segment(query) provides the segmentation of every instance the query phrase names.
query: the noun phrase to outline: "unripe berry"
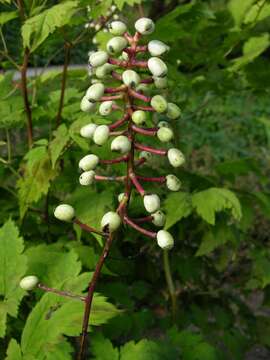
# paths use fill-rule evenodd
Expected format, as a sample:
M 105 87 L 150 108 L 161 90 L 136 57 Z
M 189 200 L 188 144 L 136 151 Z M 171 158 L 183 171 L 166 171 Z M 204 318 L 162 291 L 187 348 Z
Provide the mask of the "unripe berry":
M 107 63 L 108 59 L 109 58 L 107 53 L 104 51 L 99 51 L 92 53 L 89 57 L 89 63 L 94 67 L 102 66 L 103 64 Z
M 173 131 L 168 127 L 161 127 L 157 132 L 157 136 L 160 141 L 163 142 L 169 142 L 173 137 Z
M 84 126 L 80 129 L 80 135 L 85 138 L 92 139 L 95 131 L 97 127 L 97 125 L 92 123 L 91 123 L 89 124 L 88 124 Z
M 127 61 L 129 60 L 129 56 L 128 55 L 124 50 L 119 58 L 122 60 Z
M 122 52 L 122 50 L 126 47 L 128 43 L 126 39 L 124 37 L 116 36 L 109 40 L 107 44 L 107 51 L 111 54 L 116 54 Z
M 153 156 L 152 153 L 146 151 L 142 151 L 141 153 L 140 151 L 139 157 L 140 159 L 143 158 L 147 161 L 148 161 L 152 160 Z
M 87 171 L 95 169 L 99 162 L 99 157 L 93 154 L 90 154 L 85 156 L 79 161 L 79 168 L 83 170 L 83 171 Z
M 126 194 L 124 193 L 120 193 L 118 196 L 118 202 L 120 202 L 125 198 Z
M 94 133 L 93 139 L 95 143 L 96 144 L 101 146 L 102 145 L 106 143 L 109 137 L 109 135 L 110 131 L 108 126 L 106 125 L 101 125 L 97 127 Z
M 36 276 L 32 275 L 30 275 L 21 279 L 19 286 L 24 290 L 29 291 L 34 289 L 37 285 L 39 281 L 39 280 Z
M 139 84 L 140 80 L 140 76 L 133 70 L 125 70 L 122 75 L 122 79 L 124 84 L 128 86 L 133 88 L 137 86 Z
M 146 93 L 146 94 L 150 92 L 151 90 L 149 86 L 149 85 L 142 83 L 141 83 L 134 89 L 138 92 L 142 93 Z
M 169 149 L 167 154 L 168 158 L 168 159 L 170 163 L 173 167 L 178 167 L 185 163 L 185 158 L 183 154 L 180 150 L 175 148 L 170 148 L 172 149 Z
M 81 111 L 86 112 L 90 112 L 94 110 L 95 108 L 95 103 L 89 101 L 86 96 L 84 96 L 81 101 L 80 106 Z
M 155 213 L 151 214 L 152 218 L 153 218 L 152 221 L 153 224 L 160 227 L 164 226 L 164 225 L 166 221 L 166 217 L 164 213 L 160 210 L 156 211 Z
M 160 247 L 165 250 L 170 250 L 174 245 L 174 240 L 171 234 L 165 230 L 159 230 L 157 234 L 157 242 Z
M 87 91 L 85 96 L 90 102 L 94 102 L 100 100 L 100 99 L 104 94 L 105 87 L 104 86 L 102 83 L 98 82 L 89 87 Z
M 181 110 L 176 104 L 172 103 L 168 103 L 167 112 L 166 114 L 168 118 L 173 119 L 174 119 L 178 118 L 181 114 Z
M 96 77 L 102 79 L 106 77 L 107 75 L 111 73 L 115 66 L 116 65 L 108 64 L 110 63 L 105 63 L 105 64 L 96 68 L 96 72 L 95 73 Z
M 157 128 L 167 127 L 165 128 L 170 128 L 170 124 L 166 121 L 160 121 L 157 126 L 159 127 Z
M 155 25 L 153 21 L 149 18 L 141 17 L 143 18 L 138 19 L 135 23 L 135 28 L 140 34 L 145 35 L 151 34 L 155 29 Z
M 71 206 L 67 204 L 61 204 L 56 207 L 54 211 L 54 216 L 59 220 L 69 222 L 74 218 L 75 214 L 74 208 Z
M 93 182 L 95 178 L 95 172 L 92 170 L 88 171 L 86 171 L 81 174 L 79 178 L 79 181 L 81 185 L 86 186 L 91 185 Z
M 127 28 L 126 24 L 124 22 L 120 21 L 112 21 L 108 26 L 110 33 L 117 36 L 122 35 L 126 32 Z
M 165 77 L 168 71 L 166 64 L 160 59 L 156 57 L 151 57 L 148 61 L 148 67 L 150 71 L 153 75 L 155 77 Z
M 150 195 L 145 195 L 143 199 L 145 209 L 150 213 L 153 213 L 157 211 L 160 207 L 160 200 L 158 196 L 159 195 L 153 194 L 148 194 Z
M 163 89 L 168 87 L 168 82 L 167 77 L 153 77 L 155 87 L 159 89 Z
M 118 229 L 121 224 L 121 219 L 119 215 L 115 212 L 111 211 L 104 215 L 101 221 L 101 226 L 103 230 L 107 231 L 112 232 Z
M 152 56 L 157 57 L 155 56 L 160 56 L 167 52 L 170 49 L 169 46 L 168 46 L 162 42 L 158 40 L 153 40 L 148 43 L 148 50 L 151 55 Z
M 171 174 L 170 174 L 166 176 L 166 185 L 169 190 L 174 191 L 179 191 L 179 190 L 181 187 L 181 182 L 175 175 Z
M 119 136 L 118 136 L 112 141 L 111 146 L 111 150 L 113 151 L 117 151 L 123 154 L 124 154 L 130 151 L 131 147 L 131 143 L 128 137 L 121 135 Z
M 151 105 L 158 113 L 162 113 L 166 111 L 167 109 L 167 103 L 166 99 L 162 96 L 160 95 L 156 95 L 152 97 L 151 101 Z
M 135 124 L 140 125 L 144 124 L 146 120 L 146 114 L 144 111 L 140 110 L 137 110 L 132 113 L 132 120 Z
M 110 114 L 111 113 L 114 102 L 112 101 L 106 101 L 102 102 L 99 108 L 99 112 L 102 116 L 106 116 Z

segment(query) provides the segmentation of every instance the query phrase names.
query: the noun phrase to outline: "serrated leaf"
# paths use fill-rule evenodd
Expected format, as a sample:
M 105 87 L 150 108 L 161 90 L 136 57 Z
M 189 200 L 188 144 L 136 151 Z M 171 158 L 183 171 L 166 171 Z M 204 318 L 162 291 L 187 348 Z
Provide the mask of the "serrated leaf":
M 253 4 L 256 0 L 244 0 L 246 1 L 240 0 L 230 0 L 228 4 L 228 8 L 231 13 L 235 23 L 238 26 L 240 26 L 245 17 L 245 16 Z
M 54 32 L 56 28 L 60 28 L 69 23 L 77 8 L 78 2 L 76 1 L 67 1 L 53 6 L 39 14 L 26 20 L 22 27 L 23 44 L 25 48 L 28 47 L 32 52 L 36 50 L 46 39 L 50 34 Z
M 240 219 L 242 215 L 240 202 L 234 193 L 228 189 L 218 188 L 213 188 L 212 188 L 196 193 L 192 196 L 192 204 L 196 210 L 199 215 L 207 222 L 212 225 L 216 224 L 215 223 L 215 218 L 216 212 L 218 212 L 226 210 L 230 210 L 232 215 L 236 220 Z
M 84 309 L 84 305 L 82 301 L 76 300 L 69 300 L 47 292 L 36 305 L 28 317 L 22 334 L 21 346 L 23 354 L 27 359 L 28 355 L 35 357 L 45 357 L 48 348 L 55 346 L 61 343 L 61 339 L 63 335 L 72 336 L 78 336 L 81 331 L 81 327 Z M 93 300 L 93 305 L 90 320 L 90 324 L 95 325 L 101 325 L 117 314 L 118 314 L 118 310 L 103 297 L 95 293 Z
M 70 138 L 69 135 L 68 130 L 65 124 L 61 124 L 54 133 L 54 138 L 51 142 L 49 146 L 51 160 L 52 164 L 52 168 L 54 169 L 57 161 L 62 153 L 65 147 L 68 143 Z
M 229 241 L 233 242 L 235 239 L 232 229 L 225 225 L 220 225 L 222 226 L 218 226 L 215 228 L 210 230 L 203 235 L 202 241 L 199 248 L 196 253 L 196 256 L 202 256 L 208 254 L 217 248 L 223 245 Z
M 119 353 L 118 349 L 114 348 L 110 340 L 103 337 L 104 336 L 100 333 L 99 333 L 92 337 L 91 346 L 91 351 L 95 357 L 95 360 L 119 360 Z
M 183 218 L 189 216 L 192 211 L 192 206 L 190 194 L 183 192 L 179 192 L 175 193 L 169 193 L 164 203 L 164 207 L 166 214 L 166 220 L 165 229 L 168 229 Z
M 1 12 L 0 15 L 0 25 L 3 25 L 8 22 L 18 17 L 18 12 L 16 11 L 11 11 L 9 12 Z
M 29 273 L 35 274 L 40 278 L 42 282 L 46 283 L 48 286 L 57 287 L 61 286 L 63 282 L 70 278 L 75 277 L 80 273 L 81 269 L 81 264 L 79 260 L 78 261 L 78 256 L 74 250 L 67 252 L 62 249 L 58 249 L 52 245 L 41 245 L 28 248 L 25 253 L 28 258 L 28 269 Z
M 20 347 L 16 340 L 15 339 L 11 339 L 8 346 L 7 352 L 7 356 L 5 360 L 23 360 Z
M 17 313 L 17 308 L 24 292 L 18 286 L 20 280 L 25 273 L 27 260 L 25 255 L 22 254 L 24 247 L 23 240 L 19 235 L 18 229 L 12 220 L 8 220 L 0 229 L 0 294 L 3 299 L 0 303 L 0 312 L 1 316 L 0 329 L 0 337 L 5 336 L 6 322 L 6 318 L 7 314 L 16 317 Z
M 233 60 L 233 65 L 228 70 L 235 71 L 248 64 L 258 57 L 260 55 L 269 47 L 270 43 L 270 36 L 268 33 L 264 33 L 250 38 L 244 43 L 243 48 L 243 56 Z
M 114 2 L 119 9 L 119 11 L 120 9 L 121 11 L 124 6 L 125 5 L 134 6 L 135 4 L 139 4 L 143 1 L 141 0 L 114 0 Z
M 111 191 L 102 191 L 101 193 L 97 193 L 94 189 L 90 189 L 86 187 L 78 188 L 71 196 L 68 200 L 71 205 L 73 205 L 76 210 L 76 216 L 83 222 L 87 224 L 96 228 L 100 229 L 100 223 L 101 219 L 105 212 L 112 208 L 113 195 Z
M 56 177 L 57 173 L 56 169 L 52 169 L 50 160 L 46 146 L 40 146 L 35 148 L 34 148 L 28 152 L 25 158 L 27 161 L 25 168 L 24 176 L 18 180 L 17 184 L 20 210 L 20 217 L 23 218 L 29 206 L 34 203 L 41 199 L 42 195 L 46 195 L 48 191 L 51 181 Z

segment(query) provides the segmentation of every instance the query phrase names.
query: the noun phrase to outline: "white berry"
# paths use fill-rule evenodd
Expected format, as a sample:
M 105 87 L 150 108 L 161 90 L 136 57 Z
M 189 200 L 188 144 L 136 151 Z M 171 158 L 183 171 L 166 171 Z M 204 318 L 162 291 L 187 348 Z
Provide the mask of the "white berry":
M 166 185 L 169 190 L 174 191 L 179 191 L 179 190 L 181 187 L 181 182 L 175 175 L 171 174 L 170 174 L 166 176 Z
M 116 36 L 109 40 L 107 44 L 107 51 L 111 54 L 117 54 L 123 51 L 123 49 L 127 46 L 128 42 L 127 41 L 124 37 Z
M 162 42 L 158 40 L 153 40 L 148 43 L 148 51 L 150 52 L 151 56 L 155 56 L 154 57 L 163 55 L 165 53 L 170 50 L 169 46 L 168 46 Z
M 153 224 L 160 227 L 164 226 L 164 225 L 166 221 L 166 217 L 164 213 L 160 210 L 156 211 L 155 213 L 151 214 L 152 218 L 153 218 L 152 221 Z
M 153 194 L 148 194 L 150 195 L 145 195 L 143 199 L 145 209 L 150 213 L 153 213 L 157 211 L 160 207 L 160 200 L 158 196 L 159 195 Z
M 93 182 L 95 178 L 95 172 L 92 170 L 88 171 L 86 171 L 81 174 L 79 178 L 79 181 L 81 185 L 86 186 L 91 185 Z
M 99 112 L 102 116 L 106 116 L 110 114 L 112 110 L 114 102 L 112 101 L 106 101 L 102 102 L 99 108 Z
M 167 154 L 169 162 L 173 167 L 178 167 L 185 163 L 185 158 L 183 154 L 180 150 L 175 148 L 170 148 L 172 149 L 169 149 Z
M 97 127 L 94 133 L 93 139 L 95 143 L 96 144 L 100 146 L 104 145 L 107 141 L 108 140 L 110 131 L 108 126 L 106 125 L 101 125 Z
M 86 96 L 84 96 L 81 101 L 80 106 L 81 111 L 86 112 L 90 112 L 94 110 L 95 108 L 95 103 L 89 101 Z
M 166 64 L 160 59 L 157 57 L 151 57 L 148 61 L 148 67 L 150 71 L 153 75 L 155 77 L 165 77 L 168 71 Z
M 160 95 L 156 95 L 152 97 L 151 101 L 151 105 L 158 113 L 162 113 L 166 111 L 167 109 L 167 103 L 166 99 L 162 96 Z
M 113 151 L 117 151 L 123 154 L 124 154 L 130 151 L 131 147 L 131 145 L 130 140 L 125 136 L 122 135 L 118 136 L 112 141 L 111 146 L 111 150 Z
M 146 112 L 145 112 L 141 110 L 137 110 L 132 113 L 132 120 L 135 124 L 140 125 L 144 124 L 146 120 Z
M 95 131 L 97 127 L 97 125 L 92 123 L 91 123 L 89 124 L 88 124 L 84 126 L 80 129 L 80 135 L 85 138 L 92 139 Z
M 157 234 L 157 242 L 160 247 L 165 250 L 170 250 L 174 245 L 174 240 L 171 234 L 165 230 L 159 230 Z
M 89 57 L 89 63 L 94 67 L 102 66 L 103 64 L 107 63 L 108 59 L 109 58 L 107 53 L 104 51 L 99 51 L 92 53 Z
M 168 142 L 172 140 L 173 136 L 173 131 L 168 127 L 161 127 L 157 132 L 157 136 L 160 141 L 163 142 Z
M 100 100 L 104 93 L 105 87 L 102 83 L 98 82 L 90 86 L 87 91 L 85 96 L 90 102 L 94 102 Z
M 90 154 L 85 156 L 79 161 L 79 168 L 83 170 L 83 171 L 87 171 L 95 169 L 99 162 L 99 157 L 93 154 Z
M 107 230 L 110 232 L 112 232 L 118 229 L 121 224 L 121 219 L 119 215 L 115 212 L 112 211 L 108 212 L 102 217 L 101 223 L 101 226 L 103 230 Z
M 122 75 L 122 79 L 124 84 L 128 86 L 133 88 L 137 86 L 139 84 L 140 80 L 140 76 L 133 70 L 125 70 Z
M 127 28 L 126 24 L 124 22 L 120 21 L 112 21 L 108 26 L 110 33 L 117 36 L 122 35 L 126 32 Z
M 29 275 L 21 279 L 19 286 L 24 290 L 28 291 L 32 290 L 36 287 L 39 282 L 39 278 L 33 275 Z
M 54 216 L 59 220 L 68 222 L 72 220 L 74 218 L 75 214 L 74 208 L 71 206 L 67 204 L 61 204 L 56 207 L 54 211 Z
M 138 19 L 135 23 L 135 28 L 140 34 L 145 35 L 151 34 L 155 29 L 155 25 L 153 21 L 149 18 L 146 18 L 145 17 Z

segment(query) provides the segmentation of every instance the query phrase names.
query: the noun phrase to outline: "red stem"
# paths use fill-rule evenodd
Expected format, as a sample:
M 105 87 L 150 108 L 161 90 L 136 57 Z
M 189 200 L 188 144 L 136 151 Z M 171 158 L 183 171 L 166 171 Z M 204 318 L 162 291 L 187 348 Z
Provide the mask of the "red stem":
M 126 215 L 125 215 L 123 219 L 123 221 L 131 227 L 135 229 L 139 232 L 146 236 L 150 237 L 151 238 L 155 239 L 157 234 L 156 233 L 145 229 L 140 226 L 134 222 Z
M 134 60 L 131 62 L 132 66 L 133 66 L 141 68 L 148 68 L 148 64 L 147 61 L 138 60 Z
M 153 107 L 149 106 L 142 106 L 136 105 L 133 107 L 137 110 L 149 111 L 150 112 L 155 112 L 155 109 Z
M 139 179 L 146 182 L 155 182 L 164 183 L 166 181 L 166 177 L 162 176 L 164 177 L 148 177 L 137 175 L 136 175 L 138 179 Z
M 146 79 L 142 79 L 141 82 L 141 83 L 145 84 L 149 84 L 154 82 L 153 78 L 144 78 Z
M 111 164 L 115 164 L 123 162 L 126 162 L 128 159 L 129 158 L 128 155 L 125 155 L 114 159 L 102 160 L 100 160 L 101 165 L 102 164 L 106 164 L 110 165 Z
M 130 172 L 129 176 L 133 184 L 137 190 L 139 194 L 143 197 L 145 195 L 145 191 L 141 185 L 138 181 L 136 175 L 132 172 Z
M 122 76 L 121 75 L 114 71 L 112 71 L 111 75 L 113 75 L 111 76 L 117 80 L 123 81 L 122 80 Z
M 117 128 L 124 124 L 128 119 L 130 115 L 129 114 L 125 114 L 122 118 L 118 120 L 114 123 L 110 125 L 109 124 L 109 129 L 112 130 Z
M 126 177 L 127 176 L 107 176 L 95 175 L 95 180 L 98 181 L 125 181 Z
M 126 85 L 121 85 L 121 86 L 113 88 L 114 87 L 109 88 L 111 87 L 105 88 L 105 93 L 115 93 L 119 92 L 126 91 L 127 87 Z
M 41 283 L 40 282 L 37 286 L 38 288 L 47 292 L 54 293 L 60 296 L 76 299 L 84 302 L 86 299 L 86 297 L 85 296 L 81 296 L 74 294 L 71 293 L 67 291 L 62 291 L 57 289 L 51 288 Z
M 150 222 L 154 219 L 153 218 L 152 216 L 145 216 L 147 217 L 136 218 L 132 218 L 131 220 L 136 223 L 141 223 Z
M 123 96 L 121 93 L 120 95 L 116 95 L 106 96 L 101 97 L 99 101 L 101 102 L 106 101 L 118 100 L 123 98 Z
M 73 220 L 73 224 L 74 223 L 78 225 L 84 230 L 90 233 L 95 233 L 102 236 L 108 235 L 107 234 L 96 229 L 83 223 L 78 219 L 77 218 Z
M 134 90 L 129 88 L 128 91 L 129 95 L 137 99 L 141 100 L 145 102 L 149 102 L 151 101 L 151 97 L 148 97 L 143 94 L 140 93 Z
M 157 129 L 153 128 L 155 129 L 142 128 L 135 126 L 137 125 L 132 125 L 132 129 L 137 133 L 148 136 L 155 136 L 157 132 Z
M 113 59 L 114 58 L 109 58 L 108 61 L 109 64 L 116 65 L 119 67 L 122 67 L 126 68 L 128 66 L 128 62 L 123 60 Z
M 146 151 L 157 155 L 164 156 L 167 154 L 167 150 L 163 149 L 156 149 L 149 146 L 137 143 L 135 143 L 135 148 L 139 150 Z

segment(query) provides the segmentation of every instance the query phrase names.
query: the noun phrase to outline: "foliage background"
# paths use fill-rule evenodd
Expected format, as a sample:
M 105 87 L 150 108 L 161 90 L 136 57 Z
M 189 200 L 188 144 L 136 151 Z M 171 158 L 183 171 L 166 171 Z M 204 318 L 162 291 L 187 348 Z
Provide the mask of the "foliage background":
M 269 293 L 270 275 L 269 233 L 270 201 L 269 185 L 270 107 L 269 103 L 270 71 L 270 0 L 147 1 L 133 0 L 101 1 L 27 1 L 15 3 L 9 0 L 1 0 L 0 26 L 1 42 L 0 56 L 2 73 L 0 77 L 0 174 L 0 334 L 0 358 L 11 360 L 32 359 L 73 359 L 78 345 L 82 314 L 81 304 L 38 291 L 28 294 L 17 288 L 21 276 L 35 272 L 46 285 L 81 293 L 85 291 L 102 246 L 99 239 L 81 232 L 77 227 L 57 222 L 52 215 L 54 207 L 60 202 L 67 202 L 75 206 L 79 218 L 88 224 L 98 225 L 103 212 L 116 206 L 117 194 L 122 190 L 118 185 L 98 184 L 90 190 L 78 186 L 77 161 L 88 151 L 95 152 L 97 148 L 79 137 L 80 126 L 90 119 L 79 111 L 79 101 L 90 82 L 86 69 L 69 68 L 67 64 L 87 64 L 87 52 L 96 48 L 95 42 L 104 44 L 109 34 L 84 25 L 98 20 L 115 4 L 120 18 L 131 24 L 144 12 L 156 21 L 156 30 L 153 37 L 168 43 L 172 49 L 166 59 L 169 66 L 169 99 L 181 105 L 183 116 L 174 126 L 177 133 L 175 144 L 186 154 L 187 165 L 176 173 L 184 183 L 181 193 L 170 194 L 160 189 L 167 215 L 166 227 L 175 234 L 176 246 L 170 254 L 170 264 L 173 286 L 168 286 L 168 277 L 164 276 L 164 258 L 157 246 L 129 229 L 123 229 L 119 234 L 103 272 L 94 303 L 88 357 L 96 360 L 169 359 L 197 360 L 228 359 L 268 359 L 270 342 Z M 29 119 L 22 96 L 23 84 L 19 75 L 27 51 L 31 51 L 27 67 L 35 68 L 66 63 L 66 70 L 57 68 L 26 79 L 33 125 L 33 145 L 29 150 L 26 130 Z M 170 171 L 168 165 L 155 159 L 144 171 L 149 174 L 165 174 Z M 133 198 L 134 214 L 141 214 L 142 208 L 139 199 Z M 171 301 L 177 298 L 177 315 L 172 317 Z M 61 85 L 67 76 L 63 105 L 61 105 Z M 106 148 L 101 150 L 103 158 L 111 156 Z M 94 114 L 90 120 L 98 121 Z M 25 11 L 22 16 L 20 3 Z M 117 172 L 125 170 L 119 166 Z

